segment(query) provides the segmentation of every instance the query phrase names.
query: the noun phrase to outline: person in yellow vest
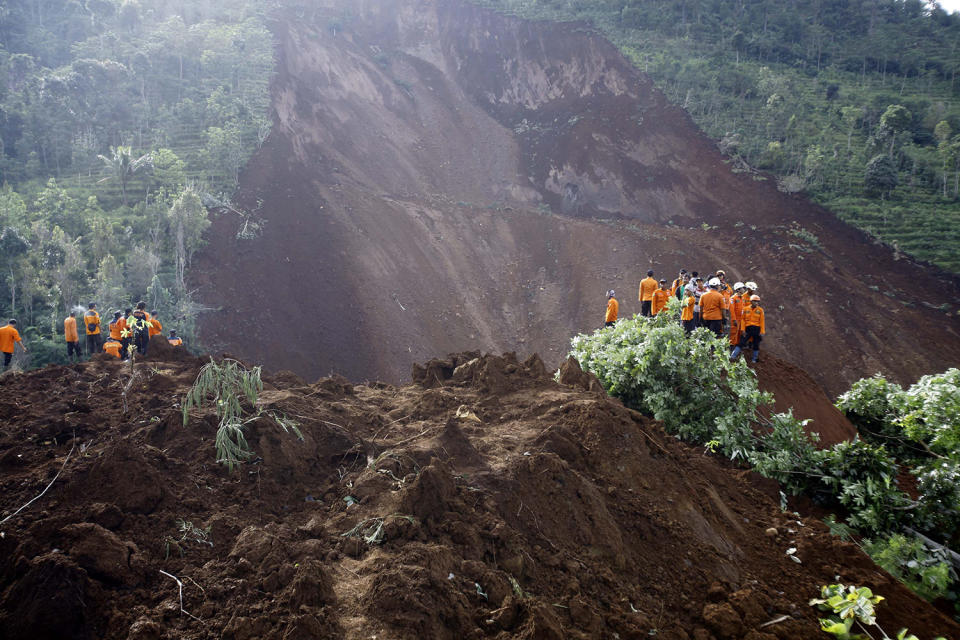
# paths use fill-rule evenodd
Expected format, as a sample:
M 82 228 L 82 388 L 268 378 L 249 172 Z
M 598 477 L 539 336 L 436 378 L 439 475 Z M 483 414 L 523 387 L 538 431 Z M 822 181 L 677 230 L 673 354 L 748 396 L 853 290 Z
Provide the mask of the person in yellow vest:
M 638 298 L 641 303 L 641 315 L 649 318 L 652 314 L 652 304 L 653 294 L 658 286 L 658 282 L 653 278 L 654 270 L 648 270 L 647 277 L 640 282 Z
M 96 309 L 96 303 L 89 303 L 88 310 L 84 315 L 83 320 L 85 326 L 87 351 L 91 356 L 99 352 L 101 344 L 101 338 L 100 315 Z
M 670 292 L 666 287 L 666 280 L 662 278 L 659 282 L 659 288 L 653 292 L 652 307 L 651 311 L 653 316 L 655 316 L 666 308 L 667 302 L 670 296 Z
M 102 348 L 104 352 L 119 359 L 122 357 L 120 351 L 122 346 L 121 342 L 112 338 L 108 338 L 108 340 L 103 344 Z
M 682 294 L 681 303 L 681 323 L 687 335 L 692 332 L 696 326 L 694 311 L 696 302 L 696 298 L 691 286 L 687 288 Z
M 163 327 L 158 318 L 158 312 L 155 310 L 151 311 L 149 315 L 151 319 L 151 325 L 149 329 L 149 337 L 152 339 L 154 336 L 162 334 Z
M 608 327 L 613 326 L 616 322 L 618 318 L 618 312 L 619 304 L 615 297 L 615 291 L 611 289 L 607 291 L 608 300 L 605 317 L 605 326 Z
M 739 344 L 730 355 L 731 361 L 737 359 L 745 347 L 749 344 L 753 350 L 752 362 L 759 362 L 759 346 L 765 331 L 765 316 L 764 311 L 760 305 L 760 296 L 755 294 L 750 296 L 750 306 L 744 309 L 742 316 L 743 332 Z
M 19 344 L 25 354 L 27 350 L 23 343 L 20 335 L 16 328 L 17 322 L 15 319 L 10 319 L 7 325 L 0 328 L 0 353 L 3 353 L 3 369 L 6 370 L 10 365 L 14 351 L 15 344 Z
M 700 300 L 701 316 L 704 326 L 713 332 L 717 337 L 721 337 L 722 333 L 723 307 L 723 297 L 719 290 L 721 282 L 715 277 L 708 281 L 708 291 L 701 296 Z
M 746 288 L 742 282 L 736 282 L 733 287 L 734 292 L 730 299 L 730 326 L 729 339 L 731 352 L 736 348 L 739 343 L 741 332 L 742 334 L 741 321 L 742 311 L 749 301 L 744 301 L 743 294 Z
M 64 321 L 64 332 L 68 355 L 68 359 L 72 362 L 74 353 L 79 361 L 82 357 L 77 326 L 76 316 L 76 312 L 71 311 L 68 316 Z
M 173 346 L 181 346 L 183 343 L 181 339 L 177 335 L 175 330 L 171 330 L 168 339 L 169 344 Z

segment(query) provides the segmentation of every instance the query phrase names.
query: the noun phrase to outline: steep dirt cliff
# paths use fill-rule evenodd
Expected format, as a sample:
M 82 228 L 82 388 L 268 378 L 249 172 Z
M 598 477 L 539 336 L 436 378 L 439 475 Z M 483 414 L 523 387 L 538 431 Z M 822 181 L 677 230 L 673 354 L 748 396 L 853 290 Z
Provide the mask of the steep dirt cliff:
M 280 64 L 272 87 L 276 126 L 245 171 L 236 203 L 264 222 L 261 236 L 238 240 L 236 215 L 224 213 L 214 224 L 210 245 L 194 263 L 194 278 L 206 303 L 221 310 L 204 316 L 200 331 L 207 344 L 310 377 L 337 372 L 355 378 L 404 379 L 411 363 L 438 353 L 468 349 L 538 351 L 550 362 L 561 360 L 571 335 L 601 325 L 605 289 L 618 289 L 623 316 L 639 310 L 635 289 L 648 268 L 670 279 L 680 267 L 708 272 L 723 267 L 732 280 L 757 280 L 768 316 L 767 347 L 806 369 L 832 396 L 853 380 L 880 370 L 903 382 L 960 362 L 957 279 L 877 245 L 802 198 L 781 194 L 765 176 L 734 172 L 712 143 L 609 44 L 581 25 L 533 24 L 452 0 L 360 0 L 347 12 L 329 0 L 286 12 L 274 25 Z

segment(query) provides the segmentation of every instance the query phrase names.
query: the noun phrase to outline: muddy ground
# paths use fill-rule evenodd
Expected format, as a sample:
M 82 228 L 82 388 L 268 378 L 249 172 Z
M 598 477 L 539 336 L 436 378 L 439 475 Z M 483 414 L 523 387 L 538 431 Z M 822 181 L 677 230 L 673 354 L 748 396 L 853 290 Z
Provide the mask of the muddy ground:
M 850 544 L 831 537 L 823 523 L 779 510 L 776 488 L 675 440 L 652 421 L 610 399 L 572 361 L 564 366 L 559 384 L 539 359 L 464 353 L 414 366 L 411 385 L 355 384 L 331 377 L 309 384 L 290 372 L 268 376 L 258 403 L 299 423 L 303 441 L 264 418 L 248 427 L 247 437 L 256 457 L 231 472 L 214 461 L 215 418 L 209 410 L 192 411 L 188 426 L 182 424 L 180 402 L 204 361 L 160 344 L 150 361 L 140 363 L 124 409 L 122 393 L 130 368 L 105 356 L 77 365 L 4 375 L 0 388 L 0 637 L 14 639 L 106 639 L 507 638 L 811 639 L 824 637 L 807 602 L 822 584 L 837 580 L 870 586 L 886 597 L 879 620 L 890 629 L 908 625 L 925 640 L 937 633 L 960 640 L 960 627 L 902 587 Z M 770 377 L 802 381 L 772 357 L 762 364 Z M 13 514 L 59 475 L 48 491 L 17 515 Z M 185 537 L 177 521 L 188 521 L 197 529 Z M 799 564 L 785 553 L 794 546 Z
M 773 178 L 737 167 L 611 45 L 584 25 L 527 22 L 454 0 L 356 0 L 346 15 L 339 0 L 317 0 L 276 15 L 277 71 L 272 88 L 275 126 L 244 171 L 235 205 L 263 224 L 259 238 L 237 238 L 244 221 L 233 211 L 221 214 L 191 272 L 205 303 L 218 309 L 201 321 L 201 335 L 209 346 L 309 377 L 338 373 L 355 380 L 407 381 L 411 364 L 444 353 L 467 350 L 540 352 L 549 361 L 562 359 L 573 335 L 601 325 L 608 288 L 617 289 L 623 316 L 639 311 L 636 288 L 648 268 L 671 280 L 682 267 L 707 273 L 722 267 L 733 280 L 758 281 L 768 321 L 767 347 L 806 370 L 834 398 L 853 381 L 880 371 L 905 384 L 960 362 L 960 292 L 957 277 L 912 261 L 846 225 L 800 196 L 780 193 Z

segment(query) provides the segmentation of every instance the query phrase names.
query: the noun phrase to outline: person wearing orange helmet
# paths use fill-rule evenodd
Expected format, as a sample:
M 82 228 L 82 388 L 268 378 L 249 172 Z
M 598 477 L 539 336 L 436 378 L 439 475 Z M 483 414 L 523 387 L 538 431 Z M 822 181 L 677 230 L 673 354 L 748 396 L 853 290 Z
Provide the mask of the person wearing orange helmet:
M 743 332 L 739 344 L 730 355 L 731 361 L 736 360 L 740 355 L 743 349 L 749 344 L 753 350 L 752 362 L 759 362 L 759 346 L 765 331 L 765 316 L 764 311 L 760 304 L 760 296 L 753 293 L 750 297 L 750 306 L 745 308 L 742 313 L 742 320 Z

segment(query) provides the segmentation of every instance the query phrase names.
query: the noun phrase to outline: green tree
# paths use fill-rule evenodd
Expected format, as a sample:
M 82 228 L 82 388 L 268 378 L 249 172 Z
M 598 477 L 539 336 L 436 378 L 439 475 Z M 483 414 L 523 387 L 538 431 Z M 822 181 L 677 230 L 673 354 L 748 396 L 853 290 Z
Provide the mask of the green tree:
M 185 272 L 193 255 L 202 244 L 204 231 L 211 225 L 200 197 L 194 188 L 189 187 L 183 191 L 170 208 L 168 215 L 173 235 L 176 254 L 176 285 L 178 293 L 182 296 L 186 294 Z
M 898 104 L 893 105 L 889 105 L 880 118 L 880 126 L 887 132 L 889 132 L 890 142 L 889 157 L 893 156 L 894 145 L 897 137 L 900 133 L 906 131 L 912 123 L 912 114 L 907 108 Z
M 898 176 L 896 166 L 892 158 L 886 155 L 876 155 L 867 164 L 864 176 L 864 184 L 868 194 L 878 195 L 882 198 L 888 197 L 891 192 L 898 185 Z
M 133 158 L 131 146 L 110 147 L 110 155 L 97 155 L 110 175 L 101 182 L 111 179 L 115 179 L 119 181 L 121 188 L 122 204 L 127 207 L 127 185 L 132 176 L 141 170 L 151 167 L 153 162 L 151 154 L 146 154 L 137 158 Z

